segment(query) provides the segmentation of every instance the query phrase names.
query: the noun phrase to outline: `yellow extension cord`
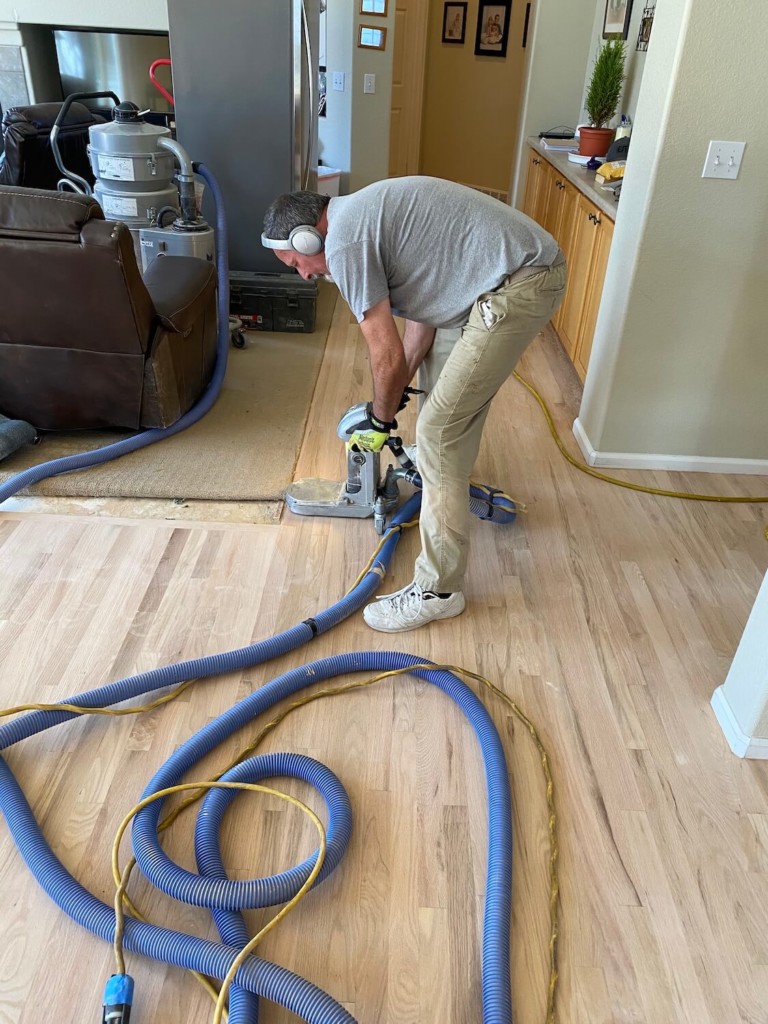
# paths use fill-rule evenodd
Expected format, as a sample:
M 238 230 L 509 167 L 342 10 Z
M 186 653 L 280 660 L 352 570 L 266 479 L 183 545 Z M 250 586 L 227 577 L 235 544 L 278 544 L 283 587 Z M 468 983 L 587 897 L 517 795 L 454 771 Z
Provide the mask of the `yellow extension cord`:
M 125 965 L 122 947 L 124 927 L 124 913 L 123 906 L 127 884 L 135 862 L 133 857 L 121 874 L 119 864 L 119 846 L 125 831 L 136 814 L 145 807 L 159 799 L 178 793 L 192 790 L 196 792 L 195 800 L 199 799 L 203 792 L 216 788 L 241 790 L 263 793 L 277 797 L 299 808 L 311 819 L 319 834 L 320 844 L 317 857 L 310 873 L 294 896 L 243 948 L 233 960 L 217 993 L 209 979 L 195 971 L 191 971 L 215 999 L 213 1024 L 220 1024 L 227 1016 L 225 1007 L 227 995 L 237 971 L 263 938 L 292 910 L 310 889 L 322 867 L 326 853 L 326 833 L 321 821 L 307 805 L 290 795 L 258 784 L 225 782 L 216 780 L 175 785 L 156 792 L 136 805 L 122 821 L 115 838 L 112 851 L 112 863 L 113 877 L 116 885 L 115 904 L 116 922 L 114 944 L 117 974 L 125 974 Z M 147 921 L 142 915 L 138 915 L 140 920 Z
M 125 973 L 122 940 L 125 904 L 139 920 L 146 920 L 128 898 L 126 888 L 136 859 L 131 859 L 121 873 L 119 865 L 119 847 L 123 834 L 137 812 L 154 801 L 182 791 L 193 791 L 158 825 L 158 832 L 166 829 L 186 809 L 211 788 L 230 788 L 268 793 L 296 806 L 311 818 L 320 835 L 320 848 L 313 869 L 298 892 L 243 949 L 233 962 L 218 992 L 208 978 L 192 972 L 209 992 L 216 1003 L 213 1024 L 219 1024 L 228 1017 L 224 1006 L 231 983 L 238 969 L 262 939 L 306 894 L 321 869 L 325 854 L 326 835 L 321 822 L 310 808 L 290 795 L 256 784 L 219 782 L 220 777 L 256 750 L 260 743 L 291 712 L 318 699 L 365 687 L 390 676 L 412 672 L 416 669 L 452 671 L 482 683 L 504 701 L 528 730 L 539 753 L 545 779 L 548 814 L 550 891 L 549 979 L 545 1023 L 554 1024 L 558 971 L 559 908 L 558 845 L 553 781 L 547 752 L 533 724 L 516 704 L 487 678 L 459 666 L 424 664 L 382 673 L 363 681 L 319 690 L 292 703 L 264 726 L 254 739 L 214 780 L 177 785 L 154 794 L 134 807 L 121 823 L 113 845 L 112 861 L 116 892 L 115 900 L 116 926 L 114 946 L 118 973 Z M 597 479 L 639 492 L 683 499 L 727 503 L 768 503 L 768 496 L 750 497 L 726 497 L 673 491 L 636 484 L 610 476 L 581 463 L 568 452 L 559 434 L 545 401 L 532 385 L 515 371 L 514 376 L 535 398 L 543 412 L 552 435 L 562 455 L 575 468 Z M 197 680 L 187 680 L 162 697 L 142 706 L 119 709 L 82 707 L 65 704 L 29 703 L 0 711 L 0 718 L 28 711 L 67 711 L 80 715 L 124 716 L 152 710 L 175 699 Z M 391 529 L 383 536 L 366 566 L 351 589 L 355 587 L 371 568 L 381 548 L 394 530 L 400 531 L 418 524 L 416 519 Z M 502 492 L 522 512 L 526 507 Z M 764 534 L 768 540 L 768 525 Z
M 651 487 L 621 480 L 601 472 L 580 462 L 570 454 L 559 435 L 552 416 L 543 398 L 530 383 L 523 378 L 518 372 L 514 372 L 515 379 L 524 386 L 536 400 L 543 412 L 552 436 L 565 459 L 578 470 L 602 481 L 639 492 L 674 498 L 712 502 L 749 504 L 768 503 L 768 496 L 746 497 L 721 496 L 682 492 Z M 768 540 L 768 525 L 764 530 L 764 535 Z

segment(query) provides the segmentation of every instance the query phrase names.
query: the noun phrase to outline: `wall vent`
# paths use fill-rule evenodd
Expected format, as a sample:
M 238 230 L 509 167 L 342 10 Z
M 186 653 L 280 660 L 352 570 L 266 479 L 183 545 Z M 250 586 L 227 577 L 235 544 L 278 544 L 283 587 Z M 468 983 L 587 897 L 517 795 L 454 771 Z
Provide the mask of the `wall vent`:
M 509 192 L 475 185 L 467 183 L 462 183 L 477 191 L 495 198 L 504 203 L 508 203 Z

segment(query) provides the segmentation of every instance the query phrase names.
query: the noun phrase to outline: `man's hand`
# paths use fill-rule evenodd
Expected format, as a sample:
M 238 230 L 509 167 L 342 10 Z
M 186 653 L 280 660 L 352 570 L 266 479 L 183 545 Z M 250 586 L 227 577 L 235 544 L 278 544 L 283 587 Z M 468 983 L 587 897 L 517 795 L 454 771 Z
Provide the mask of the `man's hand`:
M 380 452 L 386 443 L 391 430 L 398 425 L 396 421 L 386 422 L 380 420 L 373 414 L 371 401 L 366 406 L 366 418 L 350 428 L 347 432 L 350 436 L 347 446 L 357 450 L 375 452 Z

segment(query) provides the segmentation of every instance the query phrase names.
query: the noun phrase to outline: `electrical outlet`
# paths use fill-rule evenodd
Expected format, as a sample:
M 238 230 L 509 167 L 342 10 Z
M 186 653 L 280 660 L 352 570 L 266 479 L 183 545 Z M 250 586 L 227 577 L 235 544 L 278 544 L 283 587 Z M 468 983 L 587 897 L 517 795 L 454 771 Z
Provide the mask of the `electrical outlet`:
M 343 92 L 345 89 L 345 73 L 342 71 L 337 71 L 333 73 L 332 82 L 333 88 L 334 90 Z
M 714 178 L 737 179 L 746 143 L 744 142 L 710 140 L 702 175 L 705 178 Z
M 375 74 L 364 74 L 364 93 L 369 94 L 375 94 Z

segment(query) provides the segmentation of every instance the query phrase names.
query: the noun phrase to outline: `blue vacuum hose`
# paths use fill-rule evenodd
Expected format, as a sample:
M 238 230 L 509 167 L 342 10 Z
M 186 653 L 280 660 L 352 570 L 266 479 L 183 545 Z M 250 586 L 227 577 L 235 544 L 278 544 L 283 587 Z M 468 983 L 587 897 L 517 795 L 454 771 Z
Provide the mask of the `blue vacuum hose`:
M 508 772 L 501 740 L 488 712 L 472 691 L 449 671 L 414 667 L 429 664 L 412 655 L 390 652 L 372 652 L 329 657 L 279 676 L 210 723 L 180 747 L 150 781 L 145 797 L 179 781 L 204 755 L 259 714 L 306 687 L 345 673 L 378 672 L 404 668 L 441 689 L 461 707 L 476 732 L 484 760 L 489 811 L 488 862 L 482 960 L 483 1024 L 511 1024 L 509 964 L 512 860 L 512 819 Z M 134 853 L 142 870 L 169 892 L 186 901 L 214 909 L 223 943 L 216 943 L 128 918 L 125 929 L 125 949 L 222 980 L 246 936 L 240 910 L 280 902 L 294 894 L 308 875 L 316 855 L 284 874 L 248 882 L 227 880 L 218 845 L 218 829 L 231 792 L 222 790 L 207 797 L 199 816 L 195 840 L 200 876 L 174 865 L 159 848 L 156 833 L 162 801 L 155 801 L 136 815 L 133 832 Z M 79 884 L 53 854 L 7 762 L 0 757 L 0 805 L 21 853 L 37 880 L 58 906 L 84 927 L 109 942 L 114 937 L 115 911 Z M 309 1024 L 354 1024 L 354 1019 L 325 992 L 287 970 L 252 955 L 237 973 L 230 1009 L 231 1024 L 252 1024 L 258 1009 L 252 997 L 265 997 L 290 1010 Z M 315 885 L 328 875 L 340 861 L 352 830 L 349 803 L 340 781 L 316 761 L 291 754 L 273 754 L 249 759 L 232 769 L 224 778 L 253 781 L 278 775 L 302 778 L 319 788 L 329 808 L 328 857 Z M 58 713 L 39 711 L 0 729 L 0 750 L 57 722 Z M 207 671 L 196 670 L 195 675 L 215 675 L 230 670 L 227 654 L 207 657 Z M 133 679 L 111 684 L 113 704 L 137 693 Z M 162 669 L 144 674 L 144 693 L 165 685 Z

